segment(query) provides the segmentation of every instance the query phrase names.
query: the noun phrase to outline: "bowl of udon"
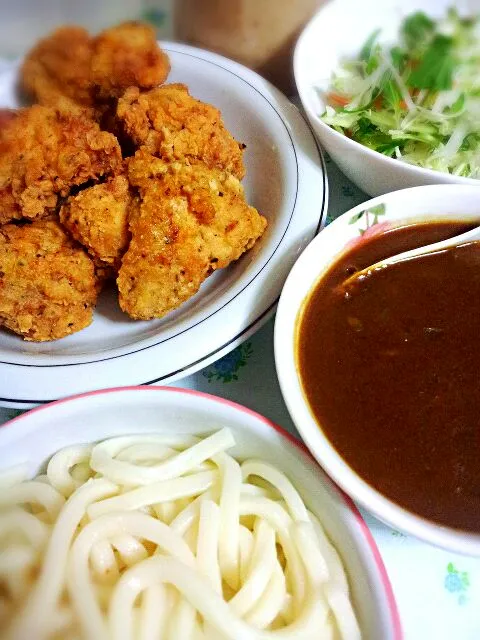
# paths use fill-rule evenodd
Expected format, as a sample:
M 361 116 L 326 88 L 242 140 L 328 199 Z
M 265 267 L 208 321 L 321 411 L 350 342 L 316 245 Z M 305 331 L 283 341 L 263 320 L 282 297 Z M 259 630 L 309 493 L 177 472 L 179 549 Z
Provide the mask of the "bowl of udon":
M 135 387 L 94 392 L 54 403 L 17 417 L 0 430 L 0 633 L 3 638 L 129 640 L 150 638 L 221 639 L 327 638 L 395 640 L 402 638 L 397 609 L 388 577 L 372 537 L 354 504 L 329 480 L 297 440 L 264 417 L 231 402 L 189 390 Z

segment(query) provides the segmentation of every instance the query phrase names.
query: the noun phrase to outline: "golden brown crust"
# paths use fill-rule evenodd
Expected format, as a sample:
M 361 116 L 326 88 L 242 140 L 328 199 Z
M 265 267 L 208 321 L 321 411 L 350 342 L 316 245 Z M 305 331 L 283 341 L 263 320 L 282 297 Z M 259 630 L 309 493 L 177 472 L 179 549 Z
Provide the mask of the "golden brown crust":
M 166 79 L 170 70 L 170 65 L 168 57 L 160 48 L 157 42 L 154 28 L 149 25 L 136 22 L 127 22 L 101 32 L 93 41 L 93 54 L 91 68 L 93 82 L 96 87 L 97 97 L 102 100 L 112 97 L 120 97 L 128 87 L 135 86 L 144 89 L 150 89 L 163 83 Z
M 55 220 L 43 220 L 23 225 L 8 224 L 0 228 L 0 324 L 32 341 L 54 340 L 77 332 L 91 323 L 93 310 L 96 303 L 98 288 L 93 262 L 79 246 L 70 239 L 60 225 Z
M 133 318 L 145 320 L 162 317 L 179 306 L 197 292 L 201 284 L 209 274 L 237 259 L 256 242 L 266 228 L 266 219 L 255 209 L 246 204 L 241 183 L 231 174 L 207 167 L 202 162 L 191 166 L 179 163 L 169 163 L 151 156 L 143 149 L 129 162 L 129 174 L 134 183 L 139 185 L 142 199 L 138 212 L 131 217 L 130 226 L 132 237 L 129 247 L 123 258 L 117 281 L 120 307 Z
M 4 136 L 4 133 L 12 122 L 18 115 L 18 110 L 14 109 L 4 108 L 0 108 L 0 143 Z
M 0 323 L 30 340 L 54 340 L 89 325 L 97 295 L 104 282 L 116 274 L 120 305 L 132 318 L 145 320 L 166 315 L 191 297 L 215 269 L 225 267 L 254 245 L 265 229 L 266 219 L 246 203 L 240 180 L 244 175 L 243 148 L 225 128 L 219 109 L 193 98 L 184 84 L 161 85 L 169 74 L 169 61 L 156 42 L 153 28 L 137 23 L 126 23 L 107 29 L 92 39 L 84 29 L 65 26 L 37 44 L 27 56 L 22 69 L 22 85 L 41 104 L 13 113 L 0 110 L 0 226 L 0 275 Z M 121 139 L 125 154 L 137 153 L 124 163 L 117 138 Z M 95 120 L 116 134 L 101 131 Z M 27 224 L 10 223 L 27 219 Z
M 239 179 L 243 178 L 245 171 L 242 158 L 244 145 L 238 143 L 225 127 L 219 110 L 213 106 L 195 99 L 190 95 L 186 86 L 181 84 L 170 84 L 142 93 L 136 88 L 130 88 L 118 102 L 117 116 L 122 123 L 126 134 L 139 146 L 143 146 L 151 153 L 170 160 L 181 160 L 189 163 L 200 161 L 211 167 L 231 172 Z
M 87 31 L 81 27 L 73 26 L 64 26 L 55 31 L 47 37 L 39 41 L 27 55 L 20 71 L 21 84 L 26 93 L 31 97 L 33 101 L 46 106 L 58 106 L 60 102 L 64 108 L 69 105 L 73 109 L 78 106 L 93 107 L 94 103 L 94 96 L 91 72 L 92 41 Z
M 121 164 L 121 153 L 117 140 L 112 134 L 101 131 L 96 123 L 70 113 L 63 113 L 56 109 L 35 105 L 19 112 L 16 118 L 10 120 L 3 130 L 0 139 L 0 225 L 15 219 L 40 217 L 55 211 L 59 196 L 64 197 L 70 193 L 71 188 L 113 173 Z
M 60 221 L 76 240 L 86 247 L 97 263 L 116 267 L 128 244 L 129 239 L 128 220 L 131 198 L 128 181 L 124 175 L 118 175 L 101 184 L 94 185 L 69 198 L 60 211 Z
M 150 89 L 164 82 L 170 70 L 169 59 L 156 42 L 155 31 L 150 25 L 134 22 L 127 22 L 107 29 L 93 39 L 84 28 L 73 26 L 63 26 L 39 42 L 27 54 L 20 72 L 21 87 L 33 101 L 43 105 L 57 107 L 77 113 L 86 112 L 89 118 L 101 119 L 104 104 L 120 96 L 129 86 L 137 86 L 143 89 Z

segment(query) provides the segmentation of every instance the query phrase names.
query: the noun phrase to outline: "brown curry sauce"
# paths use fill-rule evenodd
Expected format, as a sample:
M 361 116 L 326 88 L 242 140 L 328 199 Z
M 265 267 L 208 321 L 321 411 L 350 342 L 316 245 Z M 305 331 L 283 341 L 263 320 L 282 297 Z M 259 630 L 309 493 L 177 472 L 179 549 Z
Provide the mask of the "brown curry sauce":
M 338 286 L 353 272 L 397 253 L 451 237 L 472 228 L 474 224 L 454 222 L 429 222 L 392 229 L 359 243 L 342 255 L 317 284 L 306 303 L 297 326 L 297 364 L 305 395 L 314 416 L 333 445 L 350 466 L 368 483 L 387 497 L 412 512 L 450 527 L 480 532 L 480 243 L 474 243 L 390 266 L 355 284 L 348 292 Z

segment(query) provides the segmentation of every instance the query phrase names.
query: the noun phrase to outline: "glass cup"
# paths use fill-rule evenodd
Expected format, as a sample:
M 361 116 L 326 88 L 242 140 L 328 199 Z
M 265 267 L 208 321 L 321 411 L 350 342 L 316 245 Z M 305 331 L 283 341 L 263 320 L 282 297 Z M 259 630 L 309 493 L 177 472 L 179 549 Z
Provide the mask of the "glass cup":
M 207 49 L 212 50 L 234 59 L 259 72 L 286 93 L 291 94 L 295 92 L 292 58 L 293 49 L 299 33 L 304 25 L 325 0 L 175 0 L 175 30 L 177 39 Z

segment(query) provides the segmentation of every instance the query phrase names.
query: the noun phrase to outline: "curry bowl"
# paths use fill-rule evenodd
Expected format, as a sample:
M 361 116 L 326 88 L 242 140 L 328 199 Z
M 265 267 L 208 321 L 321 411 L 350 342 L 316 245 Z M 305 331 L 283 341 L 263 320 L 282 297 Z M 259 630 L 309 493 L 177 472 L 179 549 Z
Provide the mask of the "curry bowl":
M 306 445 L 325 471 L 356 501 L 387 524 L 443 548 L 460 553 L 480 556 L 480 524 L 478 520 L 478 479 L 473 456 L 478 429 L 463 427 L 457 415 L 469 410 L 475 423 L 474 399 L 468 392 L 468 379 L 475 388 L 475 346 L 471 340 L 452 342 L 450 329 L 429 316 L 437 308 L 435 299 L 441 300 L 447 318 L 464 332 L 468 318 L 476 320 L 474 287 L 455 285 L 456 264 L 471 265 L 475 286 L 478 286 L 478 243 L 455 248 L 453 256 L 436 253 L 416 264 L 403 262 L 395 272 L 387 268 L 376 272 L 359 285 L 361 289 L 342 290 L 337 302 L 333 276 L 345 268 L 344 281 L 362 252 L 367 262 L 354 268 L 360 269 L 403 250 L 423 246 L 480 224 L 480 189 L 462 185 L 437 185 L 409 188 L 372 199 L 343 214 L 314 239 L 294 265 L 282 291 L 275 323 L 275 362 L 281 390 L 291 416 Z M 419 340 L 413 323 L 402 340 L 407 344 L 391 347 L 387 338 L 400 325 L 410 322 L 407 311 L 415 300 L 422 316 L 424 341 Z M 448 380 L 442 382 L 441 369 L 429 356 L 432 347 L 439 358 L 449 359 Z M 382 297 L 383 286 L 388 295 L 397 296 L 400 306 L 392 311 Z M 357 316 L 359 300 L 368 301 L 367 316 Z M 406 269 L 420 269 L 420 280 L 409 276 Z M 461 313 L 456 306 L 459 297 L 465 296 Z M 352 315 L 337 318 L 340 309 L 346 309 Z M 403 273 L 406 281 L 387 282 Z M 449 490 L 448 499 L 434 493 Z M 421 387 L 426 376 L 430 387 Z M 318 346 L 312 343 L 312 336 L 317 336 Z M 439 387 L 432 392 L 432 379 Z M 368 313 L 379 314 L 367 321 Z M 412 415 L 412 426 L 404 417 Z

